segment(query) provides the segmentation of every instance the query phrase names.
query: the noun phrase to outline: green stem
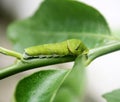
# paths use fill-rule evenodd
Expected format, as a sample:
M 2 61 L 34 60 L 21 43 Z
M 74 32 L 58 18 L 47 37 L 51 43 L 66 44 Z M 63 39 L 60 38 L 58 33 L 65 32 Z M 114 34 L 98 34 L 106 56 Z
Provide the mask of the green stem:
M 71 56 L 67 56 L 69 57 L 54 58 L 51 58 L 37 59 L 28 60 L 28 62 L 19 61 L 13 65 L 6 68 L 0 70 L 0 79 L 2 79 L 15 74 L 20 72 L 36 68 L 44 66 L 56 64 L 61 63 L 70 62 L 75 60 L 75 57 Z
M 55 58 L 47 58 L 41 59 L 37 58 L 39 59 L 34 59 L 28 60 L 28 62 L 21 61 L 21 60 L 19 61 L 15 64 L 11 66 L 0 70 L 0 79 L 2 79 L 15 74 L 17 73 L 31 69 L 33 69 L 39 67 L 50 65 L 61 63 L 70 62 L 75 60 L 75 57 L 71 56 L 65 56 L 67 57 Z M 120 50 L 120 42 L 117 42 L 109 45 L 107 45 L 103 47 L 97 48 L 89 51 L 91 52 L 88 54 L 88 60 L 86 64 L 86 65 L 90 64 L 93 60 L 100 56 L 110 53 L 115 51 Z M 20 56 L 17 52 L 16 55 L 17 53 L 17 58 L 21 58 L 21 54 Z M 16 56 L 15 54 L 14 58 Z
M 110 44 L 102 47 L 91 50 L 90 51 L 89 55 L 88 53 L 88 57 L 87 66 L 89 64 L 94 60 L 99 57 L 103 55 L 105 55 L 112 52 L 120 50 L 120 42 L 116 42 L 111 44 Z
M 18 59 L 22 59 L 22 55 L 20 53 L 13 51 L 0 47 L 0 53 L 10 56 L 16 57 Z

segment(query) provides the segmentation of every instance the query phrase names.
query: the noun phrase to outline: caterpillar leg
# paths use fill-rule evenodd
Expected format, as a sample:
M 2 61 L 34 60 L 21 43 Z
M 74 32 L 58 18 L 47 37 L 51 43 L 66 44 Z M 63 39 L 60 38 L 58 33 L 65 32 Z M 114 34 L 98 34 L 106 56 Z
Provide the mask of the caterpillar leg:
M 39 55 L 39 57 L 40 59 L 45 58 L 54 58 L 63 57 L 65 55 L 60 55 L 54 54 L 52 55 Z

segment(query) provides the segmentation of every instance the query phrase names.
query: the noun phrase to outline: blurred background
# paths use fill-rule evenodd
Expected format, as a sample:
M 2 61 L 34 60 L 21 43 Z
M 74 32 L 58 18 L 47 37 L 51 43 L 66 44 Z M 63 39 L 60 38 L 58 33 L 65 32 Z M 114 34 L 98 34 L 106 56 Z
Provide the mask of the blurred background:
M 120 52 L 118 51 L 101 57 L 97 59 L 89 65 L 87 69 L 86 68 L 87 74 L 87 85 L 85 102 L 107 102 L 100 96 L 103 94 L 107 92 L 111 91 L 115 89 L 120 88 L 120 78 L 119 80 L 120 74 L 120 68 L 119 70 L 120 62 L 119 64 L 120 56 Z M 8 38 L 7 39 L 6 30 L 8 25 L 12 22 L 16 20 L 19 20 L 24 19 L 32 15 L 38 7 L 42 1 L 43 0 L 0 0 L 0 46 L 10 49 L 12 49 L 12 45 Z M 119 33 L 120 21 L 120 16 L 119 12 L 120 8 L 120 1 L 118 0 L 107 0 L 103 1 L 99 0 L 79 0 L 90 5 L 97 9 L 103 14 L 107 21 L 113 33 Z M 2 80 L 0 82 L 0 102 L 10 102 L 12 96 L 16 85 L 19 80 L 20 79 L 27 74 L 29 74 L 27 72 L 23 72 L 23 73 L 18 74 Z M 0 54 L 0 68 L 9 65 L 13 63 L 15 59 L 10 57 L 2 56 L 4 55 Z M 6 60 L 7 58 L 7 62 Z

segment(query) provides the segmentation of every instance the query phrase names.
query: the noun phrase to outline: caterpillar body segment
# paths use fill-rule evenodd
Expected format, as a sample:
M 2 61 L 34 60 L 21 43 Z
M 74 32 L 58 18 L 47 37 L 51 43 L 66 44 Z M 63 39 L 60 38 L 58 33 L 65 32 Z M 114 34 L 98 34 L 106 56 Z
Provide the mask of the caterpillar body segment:
M 58 43 L 52 44 L 47 44 L 35 46 L 27 48 L 26 48 L 24 53 L 23 56 L 24 59 L 37 58 L 35 57 L 40 58 L 45 58 L 58 57 L 71 55 L 73 56 L 77 56 L 81 54 L 86 54 L 88 53 L 88 49 L 86 47 L 80 40 L 76 39 L 72 39 Z

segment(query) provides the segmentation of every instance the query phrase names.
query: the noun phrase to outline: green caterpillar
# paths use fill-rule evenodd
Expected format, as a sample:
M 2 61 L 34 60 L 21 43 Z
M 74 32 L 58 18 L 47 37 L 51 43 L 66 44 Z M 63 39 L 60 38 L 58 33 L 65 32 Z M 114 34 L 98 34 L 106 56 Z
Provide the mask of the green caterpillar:
M 23 59 L 27 59 L 39 57 L 40 58 L 45 58 L 56 57 L 67 56 L 71 55 L 73 56 L 77 56 L 81 54 L 81 55 L 83 54 L 87 54 L 88 52 L 88 50 L 86 46 L 79 40 L 75 39 L 72 39 L 58 43 L 52 44 L 47 44 L 41 45 L 30 47 L 25 49 L 25 51 L 23 55 Z

